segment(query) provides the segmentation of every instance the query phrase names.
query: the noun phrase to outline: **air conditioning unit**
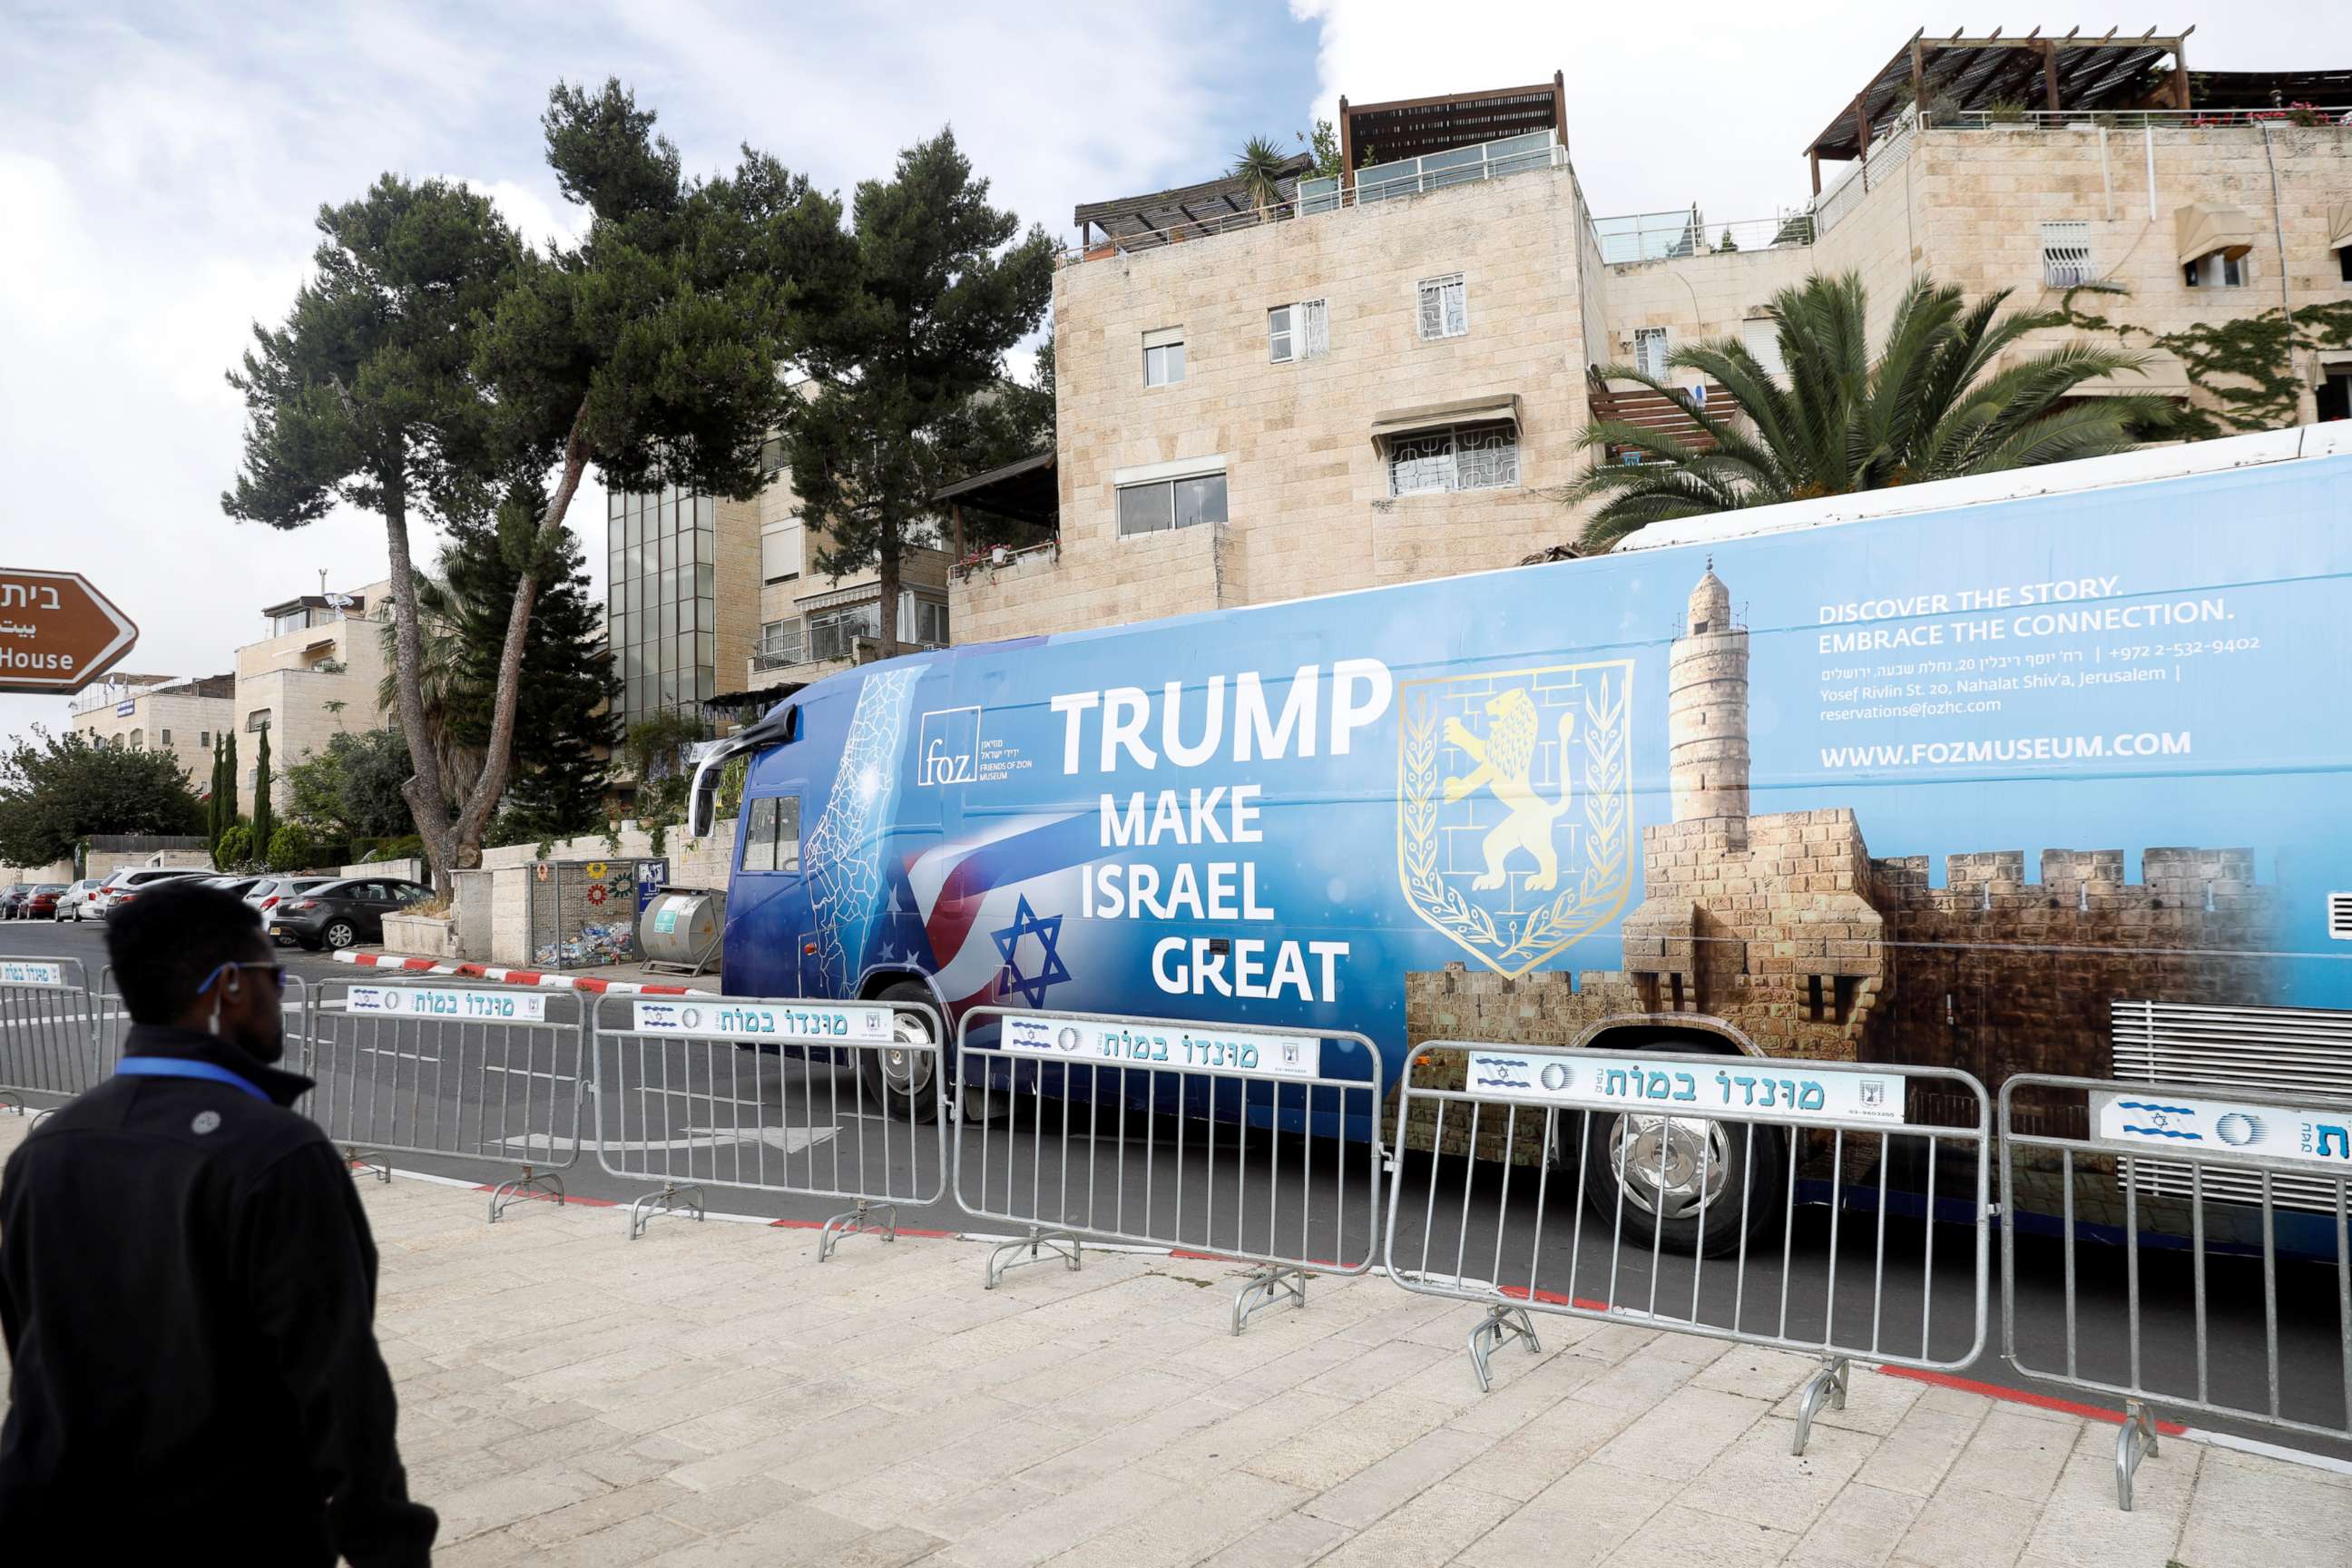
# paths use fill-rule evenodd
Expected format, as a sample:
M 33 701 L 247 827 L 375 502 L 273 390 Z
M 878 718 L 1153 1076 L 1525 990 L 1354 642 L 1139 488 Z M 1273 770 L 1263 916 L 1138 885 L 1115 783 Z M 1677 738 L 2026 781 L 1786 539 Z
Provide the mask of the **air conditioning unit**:
M 1011 552 L 1007 547 L 1000 544 L 992 547 L 990 552 L 990 563 L 992 567 L 1002 567 L 1009 563 Z

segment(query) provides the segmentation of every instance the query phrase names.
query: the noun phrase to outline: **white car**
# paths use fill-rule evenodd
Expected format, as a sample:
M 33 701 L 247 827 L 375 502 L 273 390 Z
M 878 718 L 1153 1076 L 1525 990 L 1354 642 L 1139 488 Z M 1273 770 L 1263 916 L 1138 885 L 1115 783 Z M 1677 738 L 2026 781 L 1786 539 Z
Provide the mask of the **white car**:
M 268 877 L 255 883 L 244 895 L 244 902 L 266 919 L 271 910 L 313 889 L 323 886 L 341 879 L 321 876 L 299 876 L 295 877 Z
M 55 918 L 60 921 L 70 920 L 79 922 L 84 918 L 89 900 L 101 885 L 101 879 L 82 879 L 70 884 L 65 893 L 58 897 Z
M 121 903 L 142 891 L 165 880 L 210 876 L 210 872 L 195 868 L 126 868 L 111 872 L 89 896 L 83 908 L 85 917 L 93 916 L 102 919 Z

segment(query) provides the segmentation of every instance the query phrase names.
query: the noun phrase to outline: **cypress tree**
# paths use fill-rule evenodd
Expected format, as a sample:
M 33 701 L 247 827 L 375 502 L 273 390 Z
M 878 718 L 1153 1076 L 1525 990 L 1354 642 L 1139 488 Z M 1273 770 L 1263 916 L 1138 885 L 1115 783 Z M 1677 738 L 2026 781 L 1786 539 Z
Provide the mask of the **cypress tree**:
M 223 768 L 223 780 L 225 790 L 221 810 L 221 834 L 224 837 L 239 818 L 237 804 L 238 779 L 238 752 L 236 733 L 233 730 L 226 734 Z
M 271 796 L 274 786 L 271 765 L 269 730 L 265 727 L 261 731 L 257 753 L 255 799 L 252 816 L 253 840 L 257 853 L 265 856 L 275 825 Z
M 210 848 L 216 852 L 223 828 L 224 761 L 223 754 L 226 731 L 215 736 L 207 806 L 207 842 Z

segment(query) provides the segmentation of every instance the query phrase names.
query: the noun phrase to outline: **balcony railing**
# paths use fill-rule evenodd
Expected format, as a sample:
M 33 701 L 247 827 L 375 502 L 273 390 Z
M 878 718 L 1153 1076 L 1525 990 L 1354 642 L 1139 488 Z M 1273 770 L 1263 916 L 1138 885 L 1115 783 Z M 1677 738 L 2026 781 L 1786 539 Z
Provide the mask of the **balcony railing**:
M 1209 215 L 1169 227 L 1113 235 L 1087 247 L 1066 250 L 1060 258 L 1066 264 L 1213 237 L 1223 233 L 1338 211 L 1341 208 L 1404 198 L 1452 185 L 1501 178 L 1515 174 L 1568 164 L 1567 150 L 1552 131 L 1544 131 L 1405 161 L 1359 168 L 1354 184 L 1344 186 L 1336 175 L 1300 180 L 1296 199 L 1231 213 Z
M 1593 230 L 1604 264 L 1618 265 L 1706 255 L 1811 245 L 1815 235 L 1812 213 L 1802 209 L 1769 219 L 1711 221 L 1696 206 L 1663 212 L 1625 215 L 1591 219 Z

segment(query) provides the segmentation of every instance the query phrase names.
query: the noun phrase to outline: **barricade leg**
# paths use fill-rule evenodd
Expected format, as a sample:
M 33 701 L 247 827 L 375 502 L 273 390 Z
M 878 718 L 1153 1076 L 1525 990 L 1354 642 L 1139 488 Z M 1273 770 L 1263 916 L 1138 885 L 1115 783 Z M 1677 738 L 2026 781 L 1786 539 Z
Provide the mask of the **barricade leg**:
M 826 1261 L 841 1242 L 855 1234 L 881 1234 L 885 1243 L 895 1242 L 897 1232 L 897 1204 L 887 1202 L 877 1204 L 861 1197 L 853 1210 L 833 1216 L 826 1221 L 820 1236 L 819 1262 Z M 876 1213 L 887 1213 L 887 1218 L 877 1226 L 868 1218 Z
M 696 1184 L 666 1183 L 658 1191 L 646 1194 L 633 1202 L 628 1209 L 629 1239 L 634 1240 L 642 1237 L 651 1217 L 657 1213 L 677 1213 L 683 1208 L 690 1211 L 698 1224 L 705 1219 L 705 1196 L 703 1188 Z
M 390 1184 L 392 1173 L 387 1158 L 372 1151 L 354 1146 L 346 1146 L 342 1152 L 347 1168 L 356 1171 L 368 1170 L 374 1172 L 380 1183 Z
M 1239 1336 L 1252 1314 L 1287 1297 L 1302 1310 L 1306 1304 L 1306 1270 L 1277 1265 L 1268 1265 L 1253 1271 L 1235 1296 L 1232 1314 L 1232 1333 Z
M 1849 1378 L 1849 1364 L 1845 1356 L 1824 1356 L 1822 1365 L 1809 1380 L 1801 1400 L 1791 1448 L 1792 1456 L 1802 1457 L 1808 1439 L 1814 1416 L 1824 1407 L 1838 1410 L 1844 1409 Z
M 2118 1510 L 2128 1512 L 2133 1510 L 2133 1489 L 2136 1468 L 2142 1458 L 2155 1455 L 2158 1450 L 2158 1439 L 2151 1408 L 2142 1400 L 2126 1400 L 2126 1419 L 2117 1436 L 2116 1459 Z
M 1491 1352 L 1511 1338 L 1524 1339 L 1530 1354 L 1540 1353 L 1541 1347 L 1528 1312 L 1520 1307 L 1497 1303 L 1468 1335 L 1467 1347 L 1481 1393 L 1491 1391 L 1490 1361 Z
M 1055 1258 L 1065 1258 L 1071 1272 L 1080 1269 L 1081 1246 L 1076 1237 L 1066 1232 L 1049 1231 L 1033 1225 L 1026 1237 L 997 1245 L 987 1260 L 984 1289 L 994 1289 L 1009 1269 Z M 1025 1250 L 1027 1257 L 1016 1256 Z
M 5 1109 L 20 1116 L 26 1115 L 28 1108 L 23 1099 L 14 1091 L 0 1089 L 0 1109 Z
M 563 1183 L 560 1175 L 552 1172 L 536 1171 L 532 1165 L 525 1163 L 520 1176 L 499 1184 L 493 1191 L 488 1201 L 488 1220 L 495 1225 L 506 1206 L 522 1197 L 536 1193 L 550 1194 L 559 1205 L 565 1205 L 567 1199 Z

